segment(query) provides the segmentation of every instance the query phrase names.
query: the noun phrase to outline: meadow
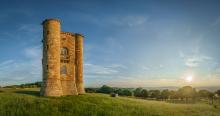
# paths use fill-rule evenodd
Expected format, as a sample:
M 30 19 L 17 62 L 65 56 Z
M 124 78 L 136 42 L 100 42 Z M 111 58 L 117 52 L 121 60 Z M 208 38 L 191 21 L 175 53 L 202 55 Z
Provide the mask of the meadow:
M 206 103 L 182 104 L 174 103 L 169 103 L 162 101 L 149 100 L 139 99 L 124 97 L 111 97 L 107 94 L 91 93 L 87 93 L 83 95 L 74 96 L 54 97 L 39 97 L 39 89 L 9 89 L 3 88 L 5 89 L 0 89 L 0 116 L 220 116 L 220 108 L 215 108 L 211 105 Z

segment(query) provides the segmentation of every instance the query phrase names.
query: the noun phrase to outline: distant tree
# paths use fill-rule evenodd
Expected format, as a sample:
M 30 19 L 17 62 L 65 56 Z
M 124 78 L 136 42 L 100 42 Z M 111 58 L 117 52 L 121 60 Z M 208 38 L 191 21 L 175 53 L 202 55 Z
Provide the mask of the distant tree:
M 123 89 L 125 90 L 122 90 L 123 95 L 126 96 L 132 96 L 132 91 L 131 91 L 127 89 Z
M 136 88 L 134 91 L 134 96 L 137 97 L 142 97 L 141 94 L 141 93 L 143 89 L 139 87 L 140 88 Z
M 178 90 L 178 91 L 182 99 L 183 98 L 184 98 L 188 101 L 189 98 L 195 98 L 196 94 L 196 90 L 190 86 L 185 86 L 181 88 Z
M 161 95 L 161 99 L 166 99 L 164 100 L 168 99 L 169 95 L 170 97 L 170 93 L 168 89 L 166 89 L 162 91 L 160 97 Z
M 109 93 L 107 94 L 114 92 L 114 89 L 109 86 L 105 85 L 104 85 L 96 92 L 103 93 Z
M 210 94 L 210 92 L 206 90 L 199 90 L 198 92 L 198 96 L 204 98 L 208 98 Z
M 215 92 L 219 97 L 220 95 L 220 90 L 218 90 Z
M 151 98 L 155 98 L 159 99 L 160 97 L 160 91 L 158 90 L 151 90 L 149 91 L 150 95 Z
M 211 101 L 211 104 L 213 104 L 215 98 L 215 94 L 210 92 L 209 96 L 208 96 Z
M 42 83 L 43 82 L 35 82 L 35 84 L 37 87 L 41 87 Z
M 118 95 L 125 96 L 132 96 L 132 91 L 129 89 L 125 88 L 121 89 L 123 88 L 118 88 L 114 90 L 114 93 L 117 93 Z
M 116 88 L 118 89 L 114 89 L 114 93 L 117 93 L 119 95 L 123 95 L 123 90 L 120 88 Z
M 149 94 L 147 93 L 149 92 L 145 89 L 144 88 L 141 92 L 141 97 L 147 98 Z
M 180 97 L 177 96 L 177 92 L 173 90 L 170 90 L 169 93 L 170 93 L 169 97 L 172 99 L 178 99 Z
M 85 88 L 85 91 L 88 93 L 96 93 L 97 92 L 97 88 Z

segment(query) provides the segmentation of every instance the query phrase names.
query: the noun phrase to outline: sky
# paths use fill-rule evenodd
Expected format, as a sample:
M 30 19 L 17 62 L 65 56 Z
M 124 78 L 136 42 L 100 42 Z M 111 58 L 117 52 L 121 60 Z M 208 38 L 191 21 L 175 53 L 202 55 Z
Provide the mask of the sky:
M 28 83 L 42 80 L 42 70 L 41 66 L 42 52 L 42 27 L 41 22 L 48 18 L 56 18 L 62 20 L 62 31 L 81 33 L 85 36 L 84 43 L 84 81 L 86 87 L 96 87 L 104 84 L 117 87 L 140 87 L 183 86 L 187 85 L 196 86 L 220 86 L 220 12 L 220 1 L 216 0 L 135 0 L 42 0 L 0 0 L 0 48 L 1 52 L 0 57 L 0 86 L 15 84 Z M 192 77 L 192 81 L 189 81 L 188 77 Z

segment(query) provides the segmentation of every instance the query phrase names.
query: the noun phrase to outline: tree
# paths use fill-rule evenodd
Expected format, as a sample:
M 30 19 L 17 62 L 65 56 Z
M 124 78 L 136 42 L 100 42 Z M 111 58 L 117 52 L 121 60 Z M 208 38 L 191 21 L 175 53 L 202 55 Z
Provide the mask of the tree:
M 205 90 L 199 90 L 198 92 L 198 96 L 204 98 L 208 98 L 210 93 L 209 91 Z
M 136 88 L 134 91 L 134 96 L 137 97 L 141 97 L 141 92 L 143 89 L 139 87 L 140 88 Z
M 196 94 L 196 90 L 190 86 L 185 86 L 181 88 L 178 90 L 178 91 L 181 97 L 182 98 L 186 98 L 187 102 L 189 98 L 195 98 Z
M 220 90 L 218 90 L 215 92 L 219 97 L 220 95 Z
M 97 92 L 97 88 L 85 88 L 85 91 L 88 93 L 96 93 Z
M 114 89 L 109 86 L 105 85 L 104 85 L 97 91 L 100 93 L 108 93 L 108 94 L 113 92 Z
M 132 96 L 132 91 L 131 91 L 127 89 L 123 89 L 125 90 L 122 90 L 123 95 L 126 96 Z
M 158 90 L 150 90 L 149 93 L 150 93 L 150 97 L 153 98 L 157 98 L 157 100 L 160 96 L 160 91 Z
M 170 98 L 173 99 L 178 99 L 179 98 L 176 91 L 172 90 L 169 91 L 170 95 Z
M 141 92 L 141 97 L 147 98 L 148 96 L 148 91 L 145 89 L 144 88 Z
M 126 88 L 122 89 L 123 88 L 118 88 L 114 90 L 114 93 L 117 93 L 118 95 L 125 96 L 132 96 L 132 91 Z
M 161 94 L 161 99 L 168 99 L 168 98 L 170 94 L 169 90 L 167 89 L 166 89 L 162 91 Z
M 211 98 L 211 104 L 213 104 L 214 100 L 214 98 L 215 94 L 210 92 L 209 96 L 208 96 L 210 100 Z

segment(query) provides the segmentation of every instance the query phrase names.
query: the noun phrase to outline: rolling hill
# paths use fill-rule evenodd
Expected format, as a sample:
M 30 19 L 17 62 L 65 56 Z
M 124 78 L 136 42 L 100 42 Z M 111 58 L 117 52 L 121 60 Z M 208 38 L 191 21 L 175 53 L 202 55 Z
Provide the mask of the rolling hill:
M 89 93 L 82 95 L 76 96 L 52 97 L 39 97 L 39 89 L 0 89 L 0 116 L 220 116 L 220 109 L 212 106 L 208 104 L 201 103 L 191 104 L 178 104 L 170 103 L 159 101 L 155 101 L 139 99 L 123 97 L 111 97 L 105 94 Z

